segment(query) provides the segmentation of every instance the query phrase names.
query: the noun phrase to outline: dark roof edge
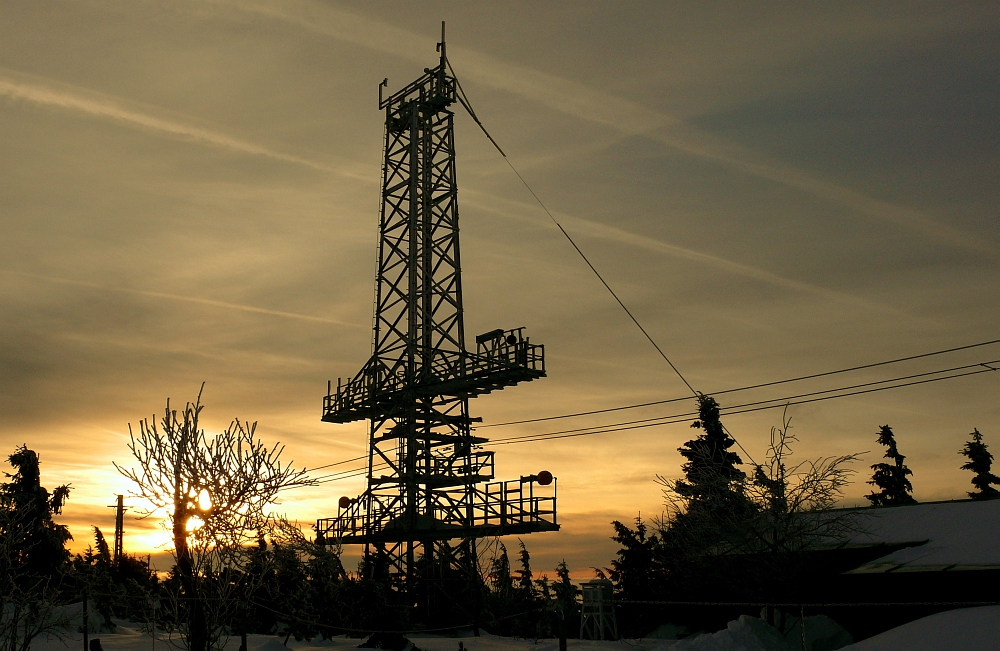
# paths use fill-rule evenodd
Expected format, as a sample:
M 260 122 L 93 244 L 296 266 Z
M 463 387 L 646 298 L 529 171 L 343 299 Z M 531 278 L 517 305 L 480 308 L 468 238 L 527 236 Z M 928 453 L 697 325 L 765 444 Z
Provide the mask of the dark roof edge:
M 833 512 L 842 511 L 865 511 L 876 512 L 880 510 L 891 509 L 915 507 L 929 505 L 962 503 L 988 503 L 995 500 L 986 500 L 965 498 L 963 499 L 941 500 L 918 502 L 914 504 L 879 506 L 864 505 L 858 506 L 840 507 L 819 511 L 813 511 L 813 513 Z

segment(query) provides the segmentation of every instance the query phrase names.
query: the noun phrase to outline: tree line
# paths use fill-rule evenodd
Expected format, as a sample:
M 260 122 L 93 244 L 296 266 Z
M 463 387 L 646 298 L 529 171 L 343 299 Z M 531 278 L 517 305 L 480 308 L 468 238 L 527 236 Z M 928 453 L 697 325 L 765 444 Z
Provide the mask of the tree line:
M 408 630 L 421 625 L 388 580 L 365 570 L 365 561 L 353 572 L 343 566 L 338 545 L 319 544 L 294 524 L 272 514 L 270 507 L 282 490 L 312 484 L 305 474 L 282 461 L 280 445 L 265 446 L 252 423 L 236 420 L 220 434 L 209 435 L 198 425 L 203 408 L 200 396 L 179 410 L 167 405 L 159 421 L 142 420 L 128 440 L 133 463 L 117 468 L 136 485 L 134 492 L 166 515 L 173 541 L 174 566 L 162 577 L 145 560 L 126 554 L 113 559 L 101 529 L 93 527 L 93 543 L 82 553 L 71 556 L 66 547 L 72 538 L 67 528 L 54 522 L 72 491 L 68 484 L 49 491 L 42 486 L 39 455 L 22 444 L 7 459 L 14 471 L 0 487 L 0 651 L 28 651 L 32 639 L 65 623 L 66 606 L 89 598 L 104 629 L 113 629 L 115 617 L 143 624 L 149 630 L 179 638 L 190 651 L 217 649 L 228 636 L 239 636 L 245 651 L 247 634 L 276 634 L 299 639 L 385 630 Z M 851 510 L 833 510 L 852 478 L 859 453 L 798 462 L 791 458 L 796 439 L 787 413 L 772 431 L 765 458 L 745 471 L 734 440 L 722 423 L 718 403 L 710 396 L 699 396 L 698 435 L 678 449 L 684 458 L 681 480 L 658 477 L 667 511 L 655 521 L 613 522 L 613 539 L 621 546 L 608 568 L 595 570 L 598 577 L 611 579 L 619 602 L 630 603 L 619 623 L 624 635 L 645 635 L 658 623 L 656 606 L 640 602 L 713 599 L 724 584 L 732 600 L 759 601 L 794 600 L 816 564 L 809 551 L 849 537 L 859 526 Z M 503 542 L 498 539 L 469 564 L 475 568 L 473 580 L 455 581 L 460 614 L 445 615 L 436 623 L 443 627 L 471 624 L 497 634 L 529 638 L 574 637 L 580 622 L 578 592 L 565 561 L 556 566 L 554 579 L 533 574 L 529 552 L 521 540 L 513 563 Z M 886 460 L 872 465 L 870 504 L 876 507 L 913 504 L 911 473 L 888 424 L 876 434 Z M 960 452 L 968 461 L 961 467 L 973 473 L 972 499 L 1000 498 L 1000 479 L 991 472 L 993 458 L 977 428 Z
M 692 426 L 702 432 L 678 449 L 685 460 L 682 479 L 672 480 L 659 476 L 667 512 L 650 523 L 638 518 L 631 524 L 613 521 L 614 539 L 621 547 L 607 572 L 619 601 L 633 604 L 619 623 L 626 635 L 639 636 L 653 630 L 663 609 L 643 602 L 702 602 L 721 601 L 755 603 L 800 602 L 812 588 L 811 581 L 831 573 L 830 558 L 816 552 L 841 545 L 866 526 L 858 510 L 834 508 L 856 471 L 850 466 L 860 458 L 860 453 L 793 462 L 792 447 L 797 441 L 786 410 L 780 427 L 772 428 L 765 459 L 744 472 L 740 455 L 732 450 L 736 442 L 722 424 L 718 403 L 710 396 L 698 397 L 699 417 Z M 871 492 L 865 496 L 872 508 L 915 504 L 909 470 L 890 426 L 884 424 L 877 433 L 876 442 L 885 447 L 884 461 L 872 464 Z M 977 500 L 998 498 L 1000 479 L 990 471 L 993 459 L 977 428 L 959 453 L 968 459 L 961 469 L 973 471 L 971 498 Z M 676 608 L 680 618 L 697 625 L 705 610 Z M 772 625 L 781 613 L 767 607 L 764 615 Z
M 23 445 L 7 458 L 14 471 L 0 489 L 0 651 L 28 651 L 32 640 L 43 633 L 64 634 L 69 623 L 79 626 L 79 611 L 66 606 L 89 602 L 96 609 L 94 626 L 113 631 L 115 618 L 140 623 L 151 633 L 180 640 L 189 651 L 219 649 L 228 637 L 238 636 L 245 651 L 249 634 L 275 634 L 298 639 L 428 627 L 428 621 L 418 621 L 397 586 L 370 570 L 366 559 L 351 573 L 342 564 L 340 546 L 306 535 L 297 525 L 273 514 L 271 507 L 281 491 L 314 483 L 281 459 L 282 446 L 265 444 L 256 433 L 256 424 L 235 420 L 221 433 L 208 435 L 199 423 L 204 406 L 200 394 L 180 410 L 167 403 L 160 420 L 142 419 L 135 431 L 129 426 L 132 463 L 115 467 L 135 484 L 133 494 L 153 506 L 146 515 L 164 514 L 172 539 L 173 565 L 164 576 L 155 572 L 147 559 L 126 555 L 113 557 L 101 529 L 93 527 L 93 542 L 81 554 L 71 555 L 66 546 L 73 539 L 66 527 L 55 522 L 72 489 L 68 484 L 49 491 L 42 486 L 39 455 Z M 555 568 L 555 579 L 533 575 L 528 551 L 522 542 L 514 571 L 504 545 L 497 540 L 492 556 L 473 559 L 474 580 L 450 581 L 461 593 L 455 601 L 467 605 L 460 615 L 443 613 L 436 624 L 446 627 L 469 624 L 524 637 L 546 637 L 579 627 L 576 593 L 564 561 Z

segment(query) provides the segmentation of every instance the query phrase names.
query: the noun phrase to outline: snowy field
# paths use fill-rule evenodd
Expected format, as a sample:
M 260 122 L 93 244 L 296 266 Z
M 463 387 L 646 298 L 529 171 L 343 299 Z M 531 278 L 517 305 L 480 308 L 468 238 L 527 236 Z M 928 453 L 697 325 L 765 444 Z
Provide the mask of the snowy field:
M 479 637 L 425 637 L 418 634 L 412 634 L 408 636 L 414 645 L 422 651 L 458 651 L 460 642 L 469 651 L 558 651 L 558 639 L 533 640 L 500 637 L 484 633 Z M 290 639 L 286 648 L 283 637 L 260 635 L 249 635 L 248 640 L 248 651 L 344 651 L 355 650 L 364 639 L 337 637 L 329 640 L 299 641 Z M 179 643 L 175 647 L 159 639 L 154 642 L 148 634 L 140 634 L 137 629 L 129 629 L 126 623 L 116 634 L 100 633 L 91 634 L 91 639 L 99 637 L 104 651 L 165 651 L 182 648 Z M 675 642 L 663 640 L 609 642 L 571 639 L 568 643 L 569 649 L 576 651 L 651 651 L 670 648 Z M 70 635 L 65 642 L 54 639 L 36 640 L 32 645 L 32 651 L 83 651 L 82 634 Z M 226 651 L 237 651 L 241 640 L 235 636 L 226 645 Z
M 926 617 L 868 639 L 841 648 L 845 651 L 1000 651 L 1000 605 L 953 610 Z M 574 651 L 802 651 L 797 641 L 785 640 L 759 620 L 745 617 L 733 622 L 724 630 L 679 641 L 659 639 L 608 641 L 568 640 L 568 649 Z M 413 634 L 408 637 L 421 651 L 459 651 L 461 645 L 466 651 L 558 651 L 558 641 L 552 639 L 536 640 L 500 637 L 487 634 L 477 637 L 429 637 Z M 155 640 L 127 622 L 119 625 L 116 633 L 92 633 L 90 639 L 99 638 L 104 651 L 169 651 L 183 648 L 176 639 L 173 644 L 161 639 Z M 248 640 L 248 651 L 323 651 L 356 649 L 362 640 L 342 637 L 311 642 L 290 640 L 286 648 L 281 637 L 251 635 Z M 83 651 L 82 633 L 67 634 L 62 641 L 54 637 L 34 640 L 31 651 Z M 225 651 L 237 651 L 239 638 L 230 638 Z M 831 651 L 835 648 L 821 644 L 810 651 Z

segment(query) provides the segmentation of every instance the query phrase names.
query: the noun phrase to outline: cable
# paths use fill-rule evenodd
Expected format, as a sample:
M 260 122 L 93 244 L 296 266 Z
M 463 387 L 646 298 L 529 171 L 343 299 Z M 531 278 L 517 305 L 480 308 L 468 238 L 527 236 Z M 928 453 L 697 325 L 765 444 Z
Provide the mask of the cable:
M 364 467 L 349 469 L 314 478 L 319 483 L 324 483 L 350 477 L 357 476 L 358 473 L 365 474 L 368 470 L 367 466 Z M 390 464 L 382 462 L 374 465 L 372 469 L 373 471 L 380 470 L 390 467 Z
M 456 97 L 472 118 L 501 155 L 504 160 L 535 200 L 613 297 L 620 306 L 695 397 L 702 396 L 692 386 L 632 313 L 554 216 L 516 168 L 476 114 L 449 60 L 442 56 L 456 83 Z M 494 441 L 496 445 L 549 439 L 611 432 L 640 427 L 648 427 L 668 423 L 662 419 L 671 417 L 661 417 L 657 419 L 646 419 L 618 424 L 631 426 L 612 429 L 615 424 L 585 428 L 580 432 L 569 431 L 516 437 Z M 708 395 L 717 395 L 786 383 L 868 368 L 995 343 L 1000 340 L 993 341 L 902 358 L 844 369 L 716 392 Z M 608 412 L 674 402 L 683 400 L 679 398 L 578 413 L 508 422 L 481 426 L 490 427 L 535 422 Z M 918 382 L 908 383 L 833 396 L 829 396 L 785 404 L 798 404 L 894 388 L 983 372 L 996 369 L 989 368 L 984 370 Z M 367 469 L 354 469 L 332 474 L 318 478 L 318 483 L 326 483 L 357 476 Z M 726 432 L 754 464 L 753 458 L 737 439 L 722 425 Z M 317 467 L 312 470 L 335 466 L 366 458 L 360 457 Z M 832 389 L 798 396 L 818 395 L 847 389 Z M 869 383 L 855 386 L 868 386 L 896 381 L 900 378 Z M 776 401 L 768 400 L 755 403 L 748 403 L 744 406 L 765 404 Z M 733 411 L 731 407 L 727 414 L 744 413 L 743 411 Z M 919 375 L 922 376 L 949 371 L 938 371 Z M 781 405 L 772 405 L 756 409 L 774 408 Z M 682 416 L 691 416 L 690 412 Z M 650 423 L 645 421 L 658 421 Z
M 362 467 L 343 471 L 343 472 L 323 476 L 315 478 L 316 483 L 326 483 L 356 476 L 360 474 L 365 474 L 367 471 L 367 467 Z
M 702 396 L 686 379 L 674 363 L 670 360 L 659 346 L 606 281 L 571 237 L 545 205 L 540 198 L 514 166 L 505 153 L 476 115 L 467 96 L 462 88 L 457 76 L 449 61 L 444 58 L 456 82 L 457 91 L 456 95 L 462 105 L 501 155 L 506 163 L 533 197 L 550 219 L 559 229 L 584 261 L 647 339 L 692 393 L 696 397 Z M 723 424 L 723 430 L 736 444 L 752 463 L 755 463 L 752 456 Z M 816 378 L 822 375 L 811 376 Z
M 798 394 L 777 398 L 762 400 L 729 406 L 721 409 L 729 414 L 734 409 L 777 402 L 783 405 L 792 400 L 883 384 L 947 373 L 1000 363 L 1000 359 L 988 361 L 891 378 Z M 664 419 L 697 414 L 699 412 L 684 412 L 684 413 L 667 416 L 661 416 L 629 421 L 624 421 L 575 429 L 550 432 L 552 434 L 558 434 L 576 432 L 651 422 Z M 506 441 L 542 435 L 535 433 L 493 440 L 497 441 Z
M 980 370 L 966 372 L 943 377 L 920 380 L 890 386 L 873 388 L 835 395 L 798 400 L 743 409 L 725 410 L 723 415 L 733 415 L 778 408 L 864 394 L 951 379 L 1000 370 L 1000 369 L 987 367 Z M 609 433 L 634 429 L 639 429 L 689 421 L 693 419 L 694 411 L 672 417 L 663 417 L 673 419 L 650 423 L 618 427 L 613 425 L 606 429 L 595 431 L 585 431 L 577 433 L 549 433 L 536 435 L 535 438 L 520 437 L 516 440 L 508 439 L 493 441 L 490 445 L 502 445 L 524 443 Z
M 918 359 L 1000 343 L 1000 339 L 978 343 L 883 361 L 831 371 L 822 372 L 785 379 L 707 393 L 707 395 L 714 396 L 772 386 L 850 372 Z M 498 423 L 479 425 L 476 429 L 505 426 L 538 422 L 611 412 L 684 401 L 688 397 L 683 397 L 588 411 Z
M 1000 363 L 1000 359 L 958 367 L 875 382 L 854 385 L 782 398 L 743 404 L 721 409 L 723 415 L 734 415 L 865 394 L 946 380 L 1000 370 L 988 365 Z M 654 422 L 635 421 L 634 424 L 614 423 L 608 425 L 527 435 L 491 441 L 490 445 L 505 445 L 571 438 L 653 427 L 690 421 L 696 416 L 698 412 L 686 412 L 657 418 Z M 921 377 L 926 378 L 889 386 L 865 388 L 877 384 Z M 973 368 L 978 369 L 935 378 L 927 378 L 925 376 Z M 317 483 L 327 483 L 352 477 L 344 476 Z M 361 476 L 367 472 L 366 468 L 354 469 L 359 474 L 351 476 Z M 816 395 L 838 391 L 849 391 L 833 395 Z
M 467 96 L 464 91 L 453 68 L 447 58 L 442 59 L 448 66 L 456 83 L 456 96 L 476 123 L 501 155 L 507 164 L 543 210 L 557 227 L 633 322 L 661 356 L 697 399 L 701 394 L 696 391 L 676 366 L 666 355 L 663 351 L 594 266 L 576 243 L 545 205 L 540 198 L 513 165 L 507 156 L 476 115 Z M 723 424 L 722 429 L 726 435 L 730 437 L 751 462 L 755 464 L 752 456 Z
M 356 461 L 367 459 L 367 455 L 357 457 L 337 462 L 327 464 L 307 469 L 307 472 L 312 472 L 318 470 L 332 467 Z
M 356 468 L 350 468 L 346 470 L 340 470 L 315 477 L 312 479 L 325 479 L 328 477 L 335 477 L 335 476 L 350 472 L 354 472 Z M 347 463 L 349 461 L 362 461 L 368 458 L 367 456 L 357 459 L 349 459 L 343 463 Z M 386 464 L 382 464 L 383 468 Z M 377 467 L 374 469 L 378 469 Z
M 988 366 L 980 370 L 921 381 L 905 383 L 863 391 L 853 391 L 854 389 L 943 373 L 980 367 L 995 361 L 966 366 L 868 383 L 864 383 L 827 390 L 734 405 L 723 409 L 724 415 L 728 415 L 786 406 L 792 404 L 798 404 L 902 387 L 986 372 L 994 369 Z M 585 434 L 596 434 L 685 421 L 698 412 L 686 412 L 673 415 L 635 421 L 629 421 L 577 429 L 518 436 L 494 441 L 494 444 L 532 439 L 545 440 L 543 437 L 581 432 Z M 813 396 L 844 391 L 850 392 L 814 399 Z M 812 398 L 805 401 L 801 398 Z
M 543 210 L 557 227 L 612 296 L 642 333 L 692 393 L 696 398 L 700 395 L 686 379 L 677 367 L 667 356 L 636 318 L 590 261 L 573 239 L 553 215 L 535 192 L 513 165 L 505 153 L 489 133 L 476 115 L 449 61 L 445 60 L 455 79 L 458 92 L 456 95 L 462 105 L 501 155 L 506 163 Z

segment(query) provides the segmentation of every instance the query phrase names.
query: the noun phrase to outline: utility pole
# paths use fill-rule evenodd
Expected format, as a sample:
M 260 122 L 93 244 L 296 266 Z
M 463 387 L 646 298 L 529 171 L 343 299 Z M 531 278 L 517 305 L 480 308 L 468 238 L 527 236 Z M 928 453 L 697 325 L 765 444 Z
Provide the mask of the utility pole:
M 109 505 L 109 508 L 116 508 L 116 514 L 115 534 L 112 560 L 115 565 L 118 565 L 123 553 L 123 533 L 124 513 L 127 508 L 123 503 L 123 495 L 117 495 L 117 501 L 115 505 Z

